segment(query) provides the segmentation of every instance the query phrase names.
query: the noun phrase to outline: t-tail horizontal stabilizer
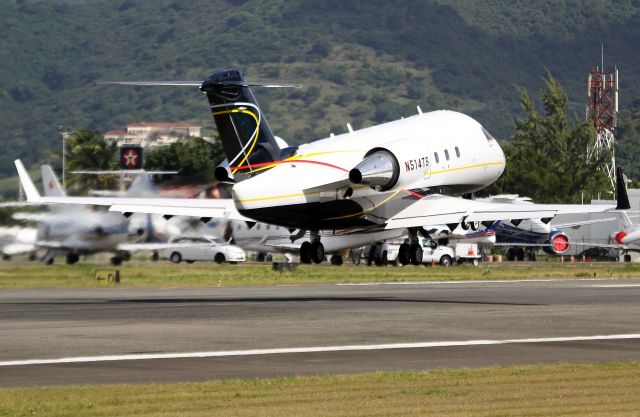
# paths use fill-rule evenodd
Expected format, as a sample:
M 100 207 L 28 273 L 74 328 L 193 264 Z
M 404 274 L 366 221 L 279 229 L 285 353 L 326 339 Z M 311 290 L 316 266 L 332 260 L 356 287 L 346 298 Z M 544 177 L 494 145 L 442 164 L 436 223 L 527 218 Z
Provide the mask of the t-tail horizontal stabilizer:
M 626 184 L 626 178 L 623 172 L 621 167 L 616 168 L 616 199 L 617 203 L 616 210 L 628 210 L 631 208 L 630 203 L 628 196 Z
M 251 91 L 250 87 L 282 88 L 300 88 L 299 84 L 247 81 L 239 70 L 229 69 L 211 74 L 205 81 L 125 81 L 109 82 L 109 84 L 136 86 L 198 87 L 207 97 L 219 134 L 229 166 L 229 172 L 222 170 L 215 170 L 218 181 L 227 181 L 231 179 L 238 182 L 264 171 L 270 167 L 270 163 L 290 156 L 287 150 L 281 149 L 278 145 L 264 115 Z

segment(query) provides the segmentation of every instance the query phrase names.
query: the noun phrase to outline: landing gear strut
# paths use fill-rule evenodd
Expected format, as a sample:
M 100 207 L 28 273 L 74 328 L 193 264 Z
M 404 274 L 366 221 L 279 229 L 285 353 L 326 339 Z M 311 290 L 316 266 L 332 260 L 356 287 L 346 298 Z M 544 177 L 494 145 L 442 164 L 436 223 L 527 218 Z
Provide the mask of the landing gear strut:
M 400 245 L 398 256 L 398 260 L 401 265 L 406 265 L 410 263 L 416 266 L 422 264 L 423 254 L 423 250 L 418 237 L 418 233 L 420 233 L 428 240 L 432 247 L 433 245 L 438 246 L 435 243 L 424 229 L 413 228 L 409 228 L 409 237 L 408 241 Z
M 323 262 L 325 257 L 325 252 L 323 244 L 320 241 L 320 237 L 317 231 L 311 233 L 311 242 L 306 241 L 301 244 L 300 251 L 300 262 L 304 264 L 308 264 L 313 263 L 319 264 Z

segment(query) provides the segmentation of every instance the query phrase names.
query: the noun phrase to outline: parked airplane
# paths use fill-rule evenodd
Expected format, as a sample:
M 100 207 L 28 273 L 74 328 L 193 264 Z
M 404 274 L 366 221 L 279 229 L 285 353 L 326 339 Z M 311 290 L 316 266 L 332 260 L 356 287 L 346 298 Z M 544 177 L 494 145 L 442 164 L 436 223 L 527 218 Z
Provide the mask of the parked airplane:
M 300 254 L 317 262 L 323 261 L 325 250 L 320 231 L 367 232 L 397 229 L 408 230 L 410 243 L 401 246 L 402 258 L 420 265 L 422 249 L 418 242 L 418 234 L 429 235 L 423 226 L 431 224 L 463 225 L 535 218 L 549 219 L 560 213 L 584 213 L 628 208 L 620 197 L 627 192 L 618 185 L 618 207 L 599 206 L 485 203 L 456 197 L 485 188 L 499 178 L 505 168 L 505 158 L 500 145 L 482 125 L 467 115 L 451 111 L 418 112 L 415 116 L 335 136 L 297 147 L 280 148 L 250 89 L 251 86 L 282 87 L 286 85 L 246 81 L 239 70 L 225 70 L 214 74 L 204 81 L 120 82 L 126 85 L 149 86 L 179 86 L 198 87 L 207 96 L 228 163 L 215 169 L 218 180 L 233 182 L 233 200 L 240 214 L 257 221 L 310 232 L 310 238 L 301 245 Z M 156 213 L 168 215 L 187 215 L 208 218 L 226 214 L 229 207 L 212 200 L 174 200 L 104 199 L 100 204 L 110 206 L 111 211 Z M 25 170 L 18 160 L 17 166 L 29 201 L 99 204 L 86 198 L 41 198 L 29 181 Z
M 226 241 L 232 239 L 235 244 L 246 250 L 258 252 L 259 254 L 280 253 L 287 255 L 300 254 L 300 262 L 308 264 L 314 262 L 307 253 L 300 253 L 301 246 L 310 239 L 309 231 L 303 231 L 297 234 L 293 234 L 287 229 L 280 226 L 262 223 L 250 223 L 238 221 L 232 221 L 227 224 L 223 235 Z M 321 234 L 326 254 L 331 255 L 330 262 L 334 265 L 343 265 L 343 253 L 347 250 L 380 241 L 400 237 L 405 231 L 396 229 L 394 230 L 382 230 L 374 232 L 352 233 L 343 234 L 326 231 Z
M 4 260 L 10 260 L 12 256 L 23 254 L 34 254 L 38 249 L 36 245 L 37 237 L 37 229 L 35 228 L 13 226 L 11 227 L 0 227 L 0 252 Z
M 117 213 L 97 211 L 88 206 L 70 207 L 62 205 L 53 205 L 48 213 L 27 213 L 20 216 L 28 220 L 36 220 L 38 224 L 34 245 L 39 249 L 45 249 L 46 253 L 42 260 L 47 264 L 52 264 L 56 255 L 65 254 L 67 263 L 72 264 L 78 262 L 80 256 L 102 252 L 110 252 L 115 254 L 111 259 L 111 264 L 118 265 L 124 260 L 128 260 L 131 252 L 142 250 L 157 250 L 176 246 L 175 244 L 157 243 L 140 243 L 148 234 L 148 225 L 136 224 L 133 228 L 127 218 Z M 68 198 L 50 166 L 44 165 L 42 169 L 42 182 L 48 198 Z

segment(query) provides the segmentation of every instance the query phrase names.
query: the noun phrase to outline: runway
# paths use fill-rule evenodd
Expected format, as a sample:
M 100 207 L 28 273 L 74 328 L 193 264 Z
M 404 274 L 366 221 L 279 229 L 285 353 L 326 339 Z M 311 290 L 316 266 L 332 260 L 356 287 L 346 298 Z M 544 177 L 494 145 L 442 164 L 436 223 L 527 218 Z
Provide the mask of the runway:
M 640 360 L 640 280 L 533 280 L 502 282 L 401 283 L 360 285 L 307 285 L 283 287 L 264 287 L 157 289 L 106 288 L 67 290 L 7 290 L 0 294 L 0 386 L 49 385 L 56 384 L 191 381 L 226 378 L 470 367 L 496 365 L 627 360 Z

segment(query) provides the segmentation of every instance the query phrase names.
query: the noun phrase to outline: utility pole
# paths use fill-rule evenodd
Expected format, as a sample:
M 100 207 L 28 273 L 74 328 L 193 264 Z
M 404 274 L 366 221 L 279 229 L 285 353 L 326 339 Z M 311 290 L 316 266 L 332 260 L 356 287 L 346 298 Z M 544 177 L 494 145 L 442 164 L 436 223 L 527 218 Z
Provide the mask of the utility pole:
M 60 125 L 58 127 L 58 131 L 61 137 L 62 141 L 62 186 L 63 190 L 66 190 L 65 178 L 66 170 L 66 138 L 68 134 L 64 126 Z

